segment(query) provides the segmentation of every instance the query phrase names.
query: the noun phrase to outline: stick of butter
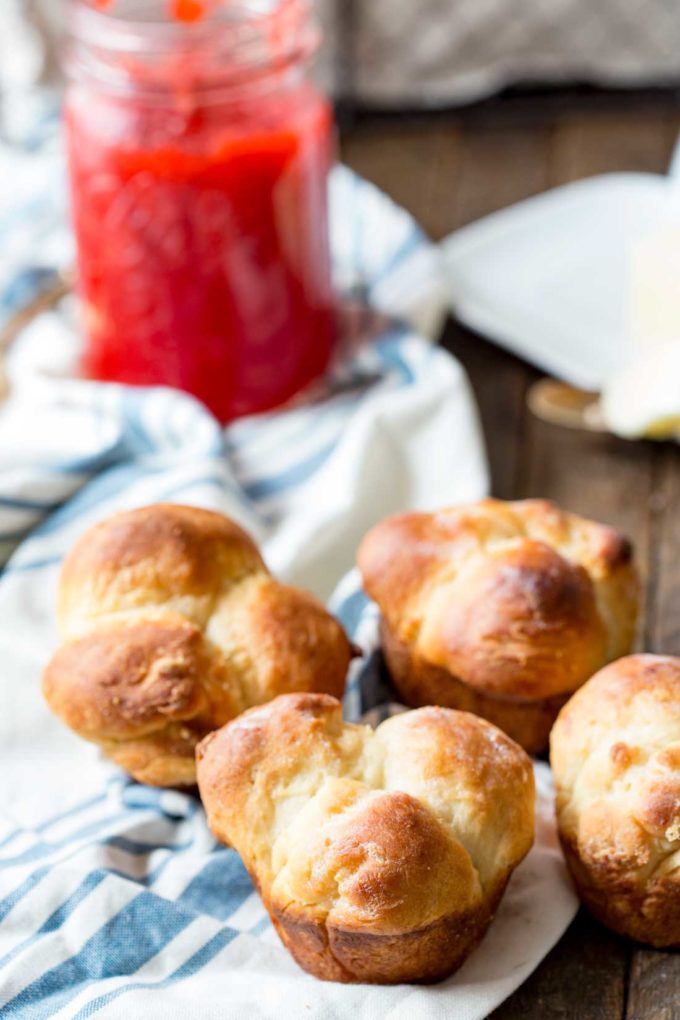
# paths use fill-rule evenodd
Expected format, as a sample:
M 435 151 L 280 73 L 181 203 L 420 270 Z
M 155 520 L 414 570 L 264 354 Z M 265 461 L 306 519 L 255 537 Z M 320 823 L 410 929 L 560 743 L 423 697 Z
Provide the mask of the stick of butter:
M 680 338 L 652 346 L 646 353 L 636 355 L 631 362 L 608 383 L 602 392 L 601 409 L 605 422 L 612 432 L 627 438 L 645 437 L 659 439 L 675 438 L 680 441 Z
M 629 438 L 644 437 L 662 439 L 673 438 L 680 439 L 680 219 L 674 224 L 638 239 L 630 254 L 630 307 L 629 316 L 632 357 L 604 388 L 600 405 L 607 425 L 613 432 Z

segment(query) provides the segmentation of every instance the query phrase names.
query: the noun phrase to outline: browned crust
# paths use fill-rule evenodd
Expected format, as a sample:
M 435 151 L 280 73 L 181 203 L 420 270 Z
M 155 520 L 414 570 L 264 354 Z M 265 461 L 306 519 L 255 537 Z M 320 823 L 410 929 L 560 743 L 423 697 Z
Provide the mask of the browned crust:
M 673 705 L 678 703 L 680 683 L 680 657 L 642 653 L 623 657 L 601 669 L 574 696 L 560 718 L 560 729 L 577 726 L 580 718 L 602 718 L 603 711 L 612 721 L 612 730 L 617 729 L 628 716 L 635 713 L 636 699 L 641 695 L 648 695 L 671 711 Z
M 137 588 L 156 596 L 160 603 L 170 594 L 199 595 L 216 590 L 222 582 L 226 568 L 234 576 L 256 570 L 266 571 L 256 546 L 246 532 L 225 515 L 195 507 L 171 504 L 157 504 L 113 515 L 88 530 L 75 545 L 65 559 L 60 576 L 59 605 L 60 616 L 66 616 L 75 604 L 76 612 L 84 590 L 92 597 L 104 598 L 113 591 L 119 603 L 114 609 L 126 608 L 120 602 L 127 594 L 133 597 Z
M 418 667 L 409 669 L 401 686 L 410 688 L 420 677 L 428 690 L 410 692 L 407 703 L 421 705 L 435 700 L 431 690 L 439 690 L 440 704 L 477 710 L 475 702 L 484 706 L 482 714 L 502 726 L 508 712 L 498 706 L 507 700 L 536 716 L 527 722 L 528 737 L 521 737 L 515 728 L 507 730 L 525 746 L 546 745 L 546 727 L 558 706 L 606 662 L 630 651 L 637 613 L 638 583 L 629 541 L 613 529 L 572 515 L 543 500 L 511 502 L 486 500 L 433 513 L 413 513 L 394 516 L 377 525 L 363 540 L 357 557 L 366 591 L 377 603 L 393 637 L 410 647 Z M 452 701 L 446 698 L 445 691 L 462 683 L 476 690 L 478 698 L 460 688 Z M 442 672 L 425 671 L 424 663 Z
M 381 724 L 377 732 L 343 723 L 339 701 L 319 694 L 293 694 L 251 710 L 203 740 L 197 749 L 198 783 L 212 832 L 239 851 L 286 947 L 302 967 L 321 979 L 348 982 L 394 983 L 440 981 L 457 969 L 484 935 L 513 870 L 529 850 L 533 829 L 533 775 L 528 757 L 510 740 L 478 717 L 435 707 L 400 715 Z M 457 825 L 449 828 L 437 811 L 441 795 L 460 802 Z
M 529 529 L 534 540 L 555 549 L 567 545 L 574 530 L 578 531 L 582 550 L 583 564 L 593 577 L 606 578 L 633 567 L 633 549 L 629 540 L 613 528 L 569 514 L 550 501 L 537 499 L 509 502 L 493 499 L 485 499 L 472 504 L 445 508 L 437 512 L 412 512 L 393 515 L 379 523 L 366 534 L 358 550 L 357 559 L 368 592 L 380 605 L 389 603 L 399 609 L 423 587 L 423 579 L 448 577 L 453 554 L 459 562 L 471 554 L 484 554 L 490 540 L 529 538 Z
M 111 741 L 98 742 L 104 753 L 139 782 L 152 786 L 184 789 L 196 787 L 195 749 L 197 744 L 206 733 L 206 727 L 196 719 L 187 724 L 171 724 L 166 729 L 141 738 L 115 742 Z
M 341 698 L 344 691 L 346 673 L 353 653 L 342 627 L 317 599 L 303 590 L 268 579 L 255 589 L 251 596 L 244 595 L 242 602 L 244 622 L 247 626 L 243 644 L 252 663 L 249 701 L 251 705 L 266 702 L 281 694 L 296 692 L 318 692 Z M 236 648 L 240 636 L 234 635 Z
M 470 712 L 483 718 L 496 725 L 528 752 L 534 754 L 539 753 L 547 747 L 551 728 L 560 710 L 569 697 L 570 693 L 532 700 L 485 692 L 471 686 L 442 668 L 429 663 L 396 637 L 385 620 L 381 618 L 380 629 L 382 646 L 390 676 L 402 702 L 412 708 L 434 705 Z
M 206 706 L 200 680 L 202 635 L 200 629 L 179 616 L 171 616 L 164 620 L 116 623 L 62 645 L 53 656 L 43 673 L 43 693 L 52 710 L 80 735 L 88 739 L 121 740 L 131 737 L 140 737 L 166 727 L 168 723 L 193 718 Z
M 579 897 L 600 922 L 620 934 L 656 948 L 680 949 L 680 869 L 651 879 L 637 875 L 613 853 L 594 857 L 578 846 L 578 841 L 561 832 L 560 839 L 565 858 Z
M 456 971 L 483 938 L 493 918 L 507 884 L 506 877 L 478 908 L 456 915 L 449 915 L 420 928 L 395 934 L 387 934 L 348 929 L 316 919 L 309 913 L 289 905 L 282 907 L 265 899 L 265 905 L 284 945 L 302 968 L 322 980 L 350 983 L 394 984 L 403 983 L 432 983 L 442 981 Z
M 441 589 L 427 607 L 416 647 L 427 660 L 464 679 L 467 684 L 485 693 L 544 699 L 573 690 L 607 659 L 607 632 L 597 607 L 593 582 L 584 568 L 570 562 L 546 544 L 524 538 L 513 547 L 493 551 L 470 560 L 460 571 L 455 585 Z
M 43 692 L 50 707 L 74 732 L 91 741 L 138 780 L 161 786 L 194 785 L 196 741 L 248 708 L 288 691 L 324 691 L 341 697 L 352 649 L 340 624 L 311 595 L 280 583 L 269 574 L 254 543 L 240 527 L 222 514 L 187 506 L 159 504 L 115 515 L 85 532 L 65 560 L 59 585 L 59 622 L 64 641 L 43 671 Z
M 632 564 L 633 558 L 633 546 L 629 539 L 611 526 L 583 519 L 560 509 L 554 502 L 544 499 L 526 499 L 509 504 L 524 516 L 525 521 L 537 524 L 544 533 L 545 540 L 558 543 L 567 539 L 572 523 L 577 522 L 587 527 L 588 562 L 590 568 L 597 574 L 608 575 Z M 501 501 L 489 499 L 482 502 L 491 506 L 503 505 Z
M 561 712 L 551 734 L 551 764 L 555 780 L 558 827 L 566 858 L 577 889 L 593 913 L 609 927 L 640 942 L 659 947 L 680 948 L 680 657 L 641 654 L 624 657 L 605 667 L 580 688 Z
M 195 745 L 211 729 L 211 720 L 218 711 L 207 695 L 219 691 L 219 714 L 232 718 L 241 709 L 223 680 L 224 662 L 205 642 L 201 630 L 177 614 L 167 614 L 164 618 L 138 621 L 111 620 L 88 634 L 61 645 L 43 672 L 43 694 L 51 710 L 83 738 L 98 744 L 105 753 L 138 780 L 153 785 L 195 785 Z

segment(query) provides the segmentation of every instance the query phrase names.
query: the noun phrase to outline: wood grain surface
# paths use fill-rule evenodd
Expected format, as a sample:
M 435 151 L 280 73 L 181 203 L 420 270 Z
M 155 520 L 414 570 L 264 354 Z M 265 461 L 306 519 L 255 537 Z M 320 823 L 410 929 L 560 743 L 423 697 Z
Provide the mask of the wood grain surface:
M 343 158 L 411 211 L 434 239 L 487 213 L 555 185 L 599 173 L 627 170 L 664 172 L 680 129 L 680 113 L 671 107 L 631 109 L 623 96 L 617 108 L 571 111 L 550 106 L 518 120 L 516 112 L 506 119 L 500 103 L 491 117 L 475 118 L 474 113 L 429 119 L 367 118 L 343 134 Z M 644 576 L 645 608 L 638 645 L 654 651 L 680 654 L 680 449 L 669 444 L 631 443 L 604 435 L 569 431 L 537 421 L 526 411 L 525 392 L 540 373 L 451 321 L 443 343 L 466 367 L 478 400 L 487 443 L 495 495 L 503 498 L 552 497 L 568 509 L 614 524 L 633 537 Z M 680 955 L 641 949 L 605 930 L 582 909 L 568 931 L 526 983 L 492 1015 L 497 1020 L 675 1020 L 680 1017 Z

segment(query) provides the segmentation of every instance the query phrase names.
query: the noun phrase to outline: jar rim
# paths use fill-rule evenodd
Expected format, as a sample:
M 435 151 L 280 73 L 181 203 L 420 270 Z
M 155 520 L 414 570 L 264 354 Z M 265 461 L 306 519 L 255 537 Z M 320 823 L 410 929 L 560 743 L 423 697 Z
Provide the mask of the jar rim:
M 320 35 L 308 0 L 239 0 L 235 3 L 217 5 L 205 17 L 193 22 L 184 22 L 170 17 L 168 0 L 149 0 L 114 4 L 111 10 L 93 6 L 92 0 L 69 0 L 67 22 L 70 45 L 65 52 L 66 67 L 77 76 L 78 67 L 94 74 L 112 87 L 121 84 L 121 71 L 136 59 L 193 54 L 197 58 L 195 87 L 214 87 L 216 79 L 239 78 L 271 68 L 280 68 L 308 60 L 318 48 Z M 217 62 L 201 64 L 200 55 L 207 50 L 229 59 L 220 72 Z

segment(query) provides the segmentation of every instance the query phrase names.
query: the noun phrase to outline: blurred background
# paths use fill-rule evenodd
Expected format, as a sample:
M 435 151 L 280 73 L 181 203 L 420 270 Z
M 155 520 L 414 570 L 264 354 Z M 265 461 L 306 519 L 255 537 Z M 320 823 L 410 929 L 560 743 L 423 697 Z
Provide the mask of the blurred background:
M 325 85 L 346 108 L 418 109 L 449 106 L 478 100 L 511 86 L 587 84 L 612 88 L 659 88 L 674 91 L 680 82 L 680 7 L 671 0 L 480 0 L 350 0 L 316 0 L 326 37 L 318 71 Z M 62 0 L 3 0 L 0 12 L 0 69 L 4 98 L 33 82 L 50 82 L 56 79 L 55 41 L 64 14 Z
M 316 0 L 325 38 L 315 72 L 336 103 L 341 159 L 407 209 L 432 239 L 439 241 L 475 220 L 555 187 L 600 174 L 628 172 L 667 174 L 680 130 L 680 5 L 671 0 L 421 0 Z M 0 137 L 6 149 L 32 150 L 42 116 L 53 120 L 60 77 L 58 54 L 65 4 L 57 0 L 4 0 L 0 6 Z M 495 490 L 500 495 L 517 489 L 501 438 L 493 431 L 500 401 L 497 373 L 525 379 L 518 389 L 525 393 L 534 370 L 491 345 L 465 328 L 451 321 L 444 342 L 468 368 L 485 421 Z M 680 263 L 680 239 L 653 244 L 645 275 L 670 278 L 668 253 Z M 631 295 L 622 296 L 620 315 L 629 315 Z M 670 319 L 677 321 L 677 302 L 668 297 Z M 645 283 L 646 304 L 654 297 Z M 62 187 L 50 178 L 45 188 Z M 59 251 L 48 262 L 67 257 Z
M 315 73 L 335 102 L 342 159 L 407 209 L 435 242 L 484 216 L 557 186 L 599 174 L 624 171 L 667 174 L 680 128 L 680 4 L 669 0 L 429 0 L 315 0 L 324 38 Z M 0 139 L 8 149 L 31 151 L 40 135 L 41 118 L 53 120 L 61 81 L 58 54 L 66 4 L 58 0 L 4 0 L 0 6 Z M 657 244 L 648 260 L 647 275 L 659 275 L 659 265 L 680 248 L 674 241 L 671 248 Z M 456 350 L 466 364 L 484 350 L 476 341 L 471 352 Z M 467 365 L 477 387 L 486 385 L 486 372 L 478 383 L 473 365 Z

